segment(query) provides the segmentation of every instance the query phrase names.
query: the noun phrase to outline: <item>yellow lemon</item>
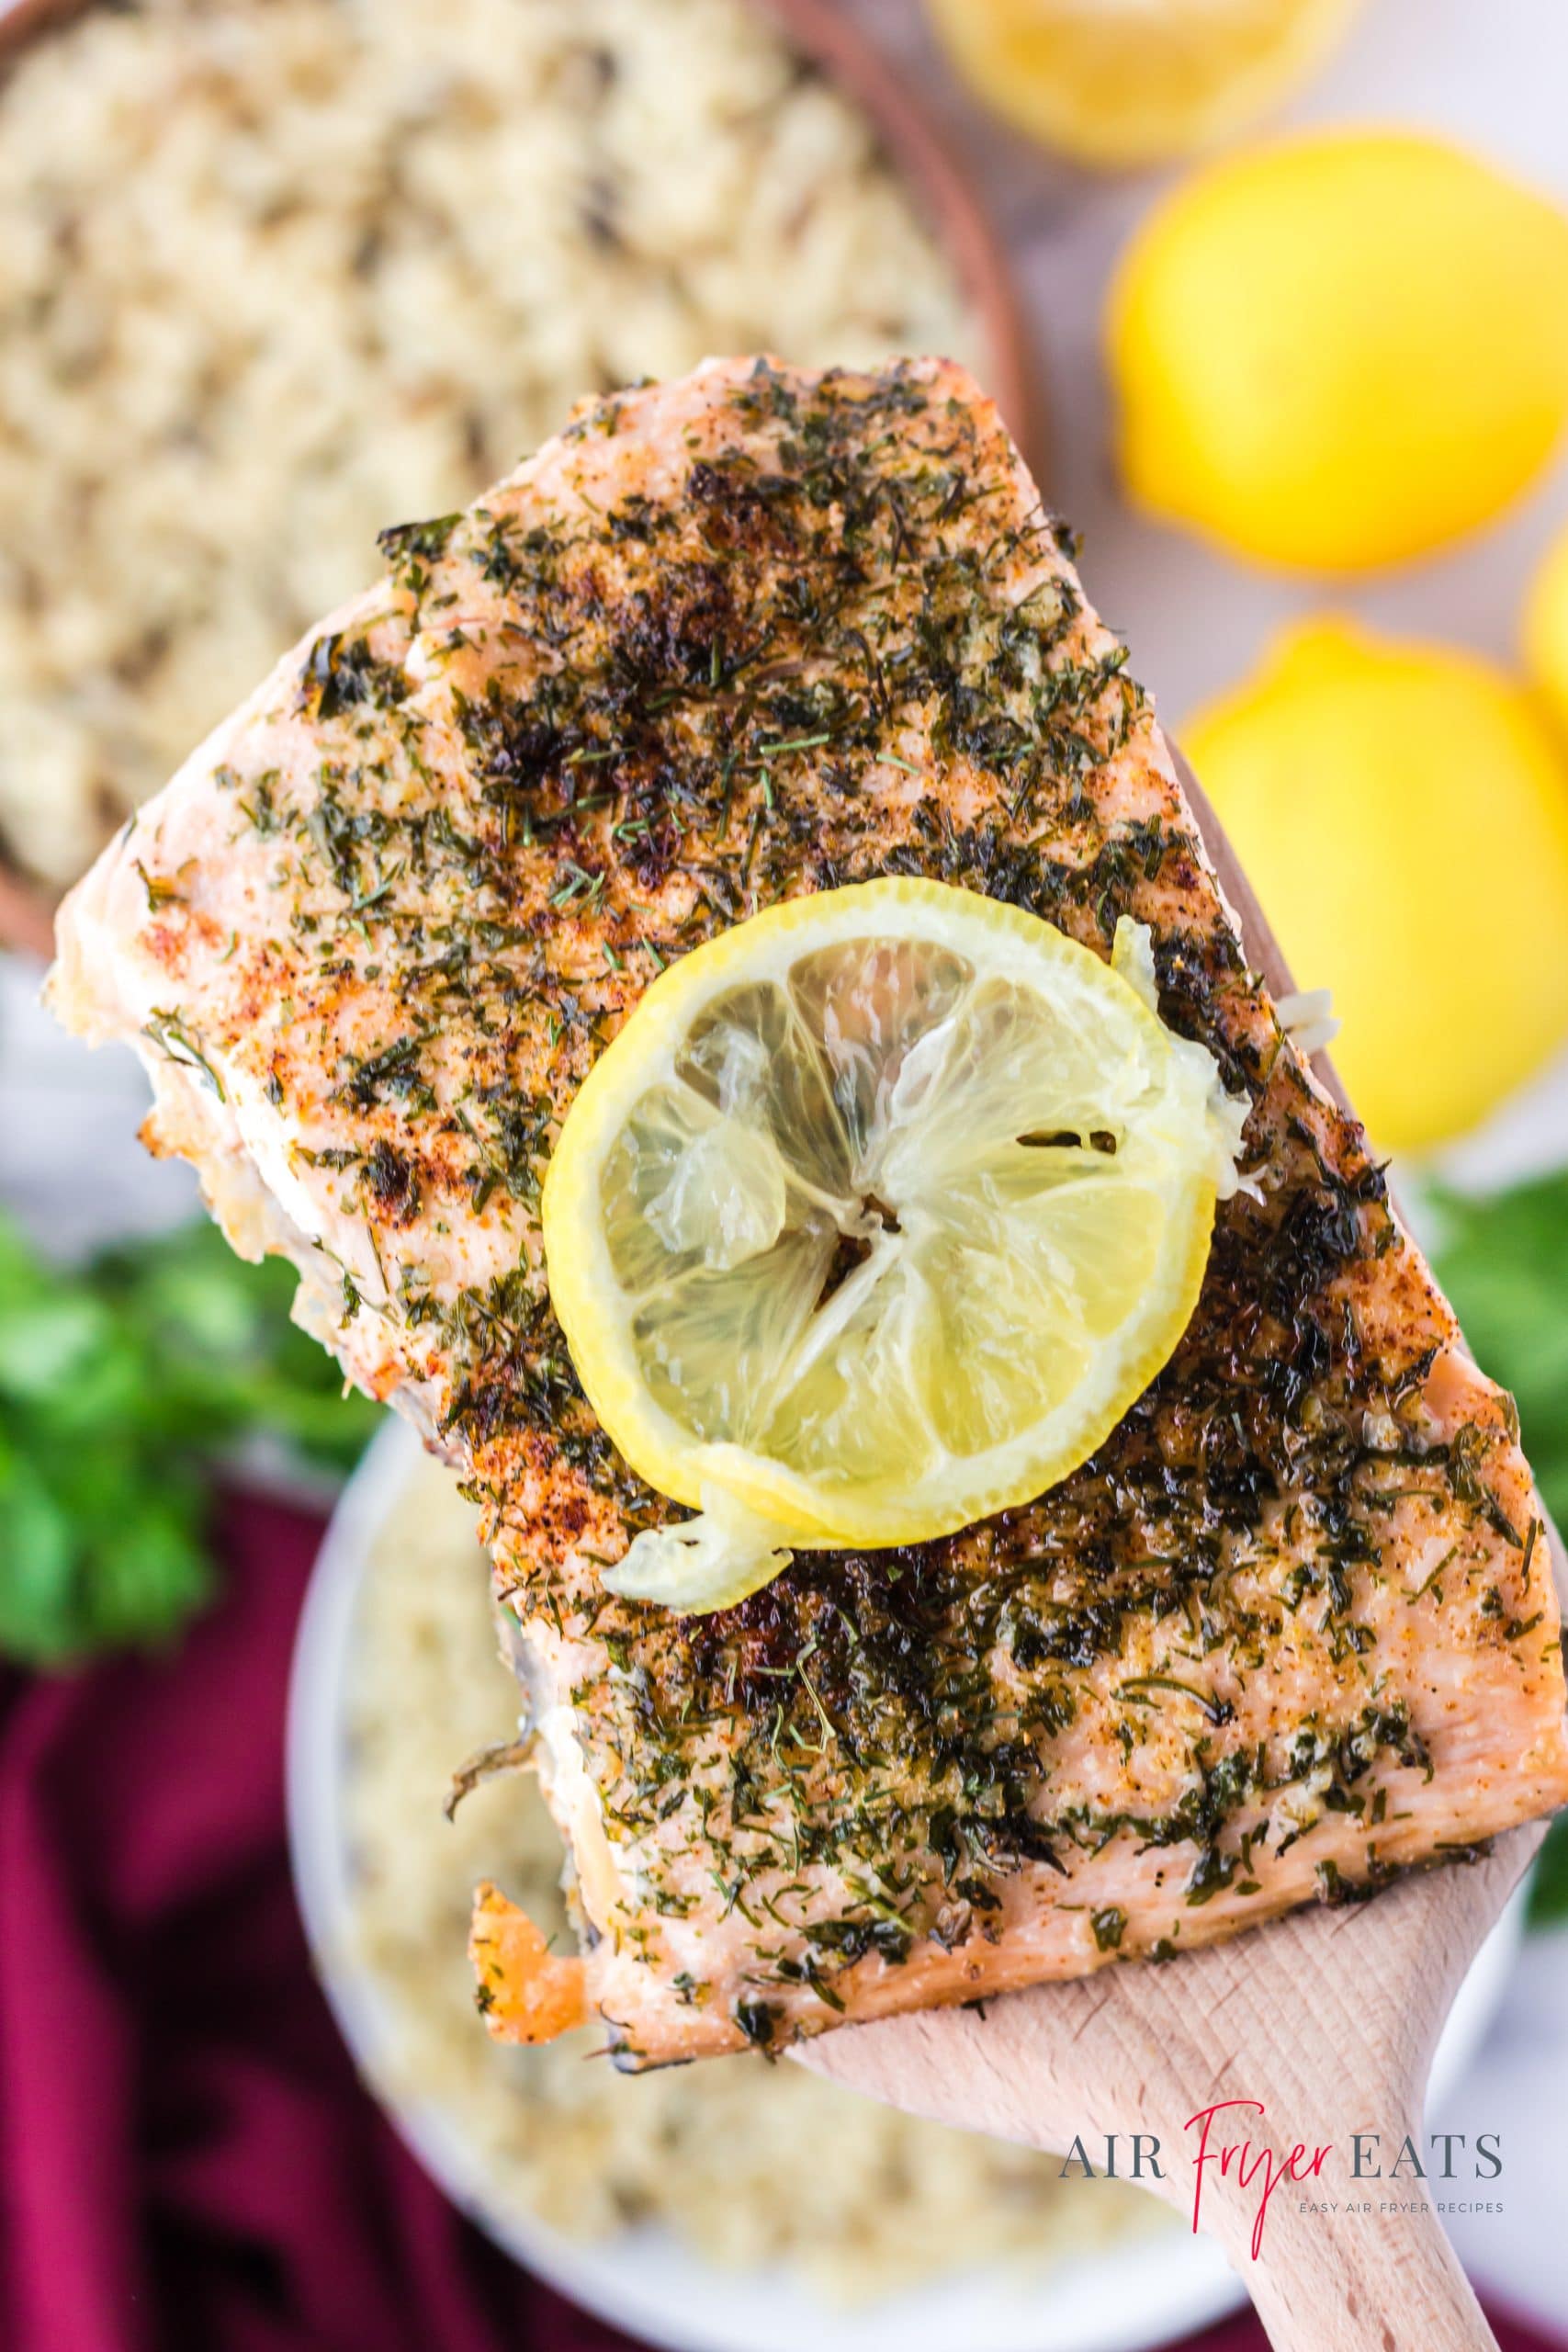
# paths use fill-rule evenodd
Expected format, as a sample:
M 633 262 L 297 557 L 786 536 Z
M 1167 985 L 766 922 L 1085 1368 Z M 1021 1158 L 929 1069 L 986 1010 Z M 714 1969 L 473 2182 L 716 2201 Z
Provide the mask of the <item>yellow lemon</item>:
M 987 103 L 1026 132 L 1080 162 L 1100 168 L 1130 168 L 1189 155 L 1247 126 L 1297 85 L 1326 53 L 1349 21 L 1354 0 L 928 0 L 929 14 L 959 67 Z
M 1122 472 L 1133 500 L 1233 549 L 1283 566 L 1351 571 L 1413 557 L 1491 520 L 1543 469 L 1568 418 L 1568 217 L 1476 158 L 1433 138 L 1399 132 L 1351 130 L 1294 137 L 1211 167 L 1176 189 L 1138 231 L 1116 271 L 1107 320 Z
M 1568 736 L 1568 533 L 1565 529 L 1552 544 L 1538 570 L 1526 600 L 1522 630 L 1522 649 L 1527 670 L 1557 722 Z
M 590 1073 L 567 1114 L 543 1191 L 543 1227 L 551 1295 L 583 1386 L 609 1434 L 640 1476 L 703 1517 L 637 1538 L 612 1589 L 687 1609 L 724 1606 L 776 1574 L 791 1545 L 882 1545 L 925 1540 L 1032 1498 L 1086 1459 L 1169 1357 L 1191 1313 L 1206 1262 L 1217 1190 L 1231 1189 L 1245 1106 L 1224 1096 L 1213 1057 L 1166 1028 L 1154 1007 L 1148 933 L 1123 921 L 1111 966 L 1032 913 L 938 883 L 896 877 L 784 902 L 718 935 L 660 977 Z
M 1328 985 L 1343 1024 L 1334 1055 L 1352 1100 L 1377 1144 L 1394 1149 L 1428 1146 L 1470 1127 L 1568 1036 L 1568 778 L 1529 695 L 1493 664 L 1447 647 L 1377 638 L 1340 619 L 1321 618 L 1278 639 L 1253 676 L 1189 720 L 1182 740 L 1304 987 Z

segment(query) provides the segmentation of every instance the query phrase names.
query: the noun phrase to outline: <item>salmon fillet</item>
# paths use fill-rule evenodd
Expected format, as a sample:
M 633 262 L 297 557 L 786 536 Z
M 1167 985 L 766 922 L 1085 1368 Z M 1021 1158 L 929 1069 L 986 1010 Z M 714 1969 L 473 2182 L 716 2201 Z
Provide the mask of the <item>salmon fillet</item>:
M 1562 1657 L 1545 1529 L 1509 1400 L 1474 1368 L 1357 1125 L 1318 1087 L 1244 953 L 1154 718 L 991 404 L 949 363 L 814 376 L 749 359 L 580 407 L 568 429 L 465 514 L 387 533 L 390 576 L 298 648 L 107 851 L 62 910 L 52 1001 L 70 1026 L 138 1047 L 156 1091 L 148 1141 L 197 1161 L 211 1206 L 242 1252 L 283 1250 L 301 1270 L 299 1313 L 362 1386 L 410 1416 L 480 1498 L 541 1773 L 573 1853 L 582 1981 L 525 1982 L 537 1941 L 489 1887 L 475 1919 L 481 1999 L 503 2031 L 596 2009 L 626 2064 L 784 2041 L 850 2020 L 1183 1951 L 1304 1902 L 1360 1895 L 1406 1867 L 1457 1854 L 1568 1799 Z M 805 1553 L 766 1590 L 705 1620 L 611 1598 L 600 1570 L 673 1508 L 638 1481 L 593 1421 L 552 1315 L 539 1253 L 538 1187 L 558 1123 L 595 1056 L 665 963 L 770 901 L 890 873 L 919 873 L 1034 910 L 1104 956 L 1123 913 L 1151 929 L 1162 1013 L 1249 1097 L 1245 1191 L 1220 1207 L 1201 1300 L 1174 1358 L 1090 1461 L 1035 1502 L 940 1541 L 890 1552 Z

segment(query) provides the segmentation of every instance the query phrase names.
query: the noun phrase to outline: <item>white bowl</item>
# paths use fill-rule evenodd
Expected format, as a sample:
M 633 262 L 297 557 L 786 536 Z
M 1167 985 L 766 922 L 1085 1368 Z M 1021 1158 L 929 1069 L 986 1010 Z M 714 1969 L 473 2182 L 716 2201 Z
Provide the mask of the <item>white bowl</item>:
M 586 2245 L 497 2203 L 456 2118 L 437 2104 L 401 2100 L 388 2107 L 392 2122 L 436 2183 L 515 2260 L 598 2317 L 675 2352 L 950 2352 L 953 2344 L 986 2344 L 988 2352 L 1149 2352 L 1243 2304 L 1246 2291 L 1212 2241 L 1174 2228 L 1112 2245 L 1032 2277 L 1026 2268 L 967 2269 L 923 2285 L 915 2292 L 844 2309 L 783 2269 L 737 2273 L 715 2267 L 665 2230 L 644 2226 Z M 339 1502 L 317 1563 L 299 1629 L 291 1680 L 287 1758 L 288 1825 L 295 1884 L 315 1966 L 345 2041 L 370 2086 L 385 2080 L 394 2021 L 375 1980 L 353 1955 L 351 1860 L 345 1821 L 345 1687 L 360 1581 L 378 1528 L 393 1508 L 420 1448 L 414 1434 L 393 1420 L 376 1441 Z M 1450 2014 L 1433 2066 L 1433 2098 L 1439 2103 L 1477 2049 L 1502 1990 L 1522 1929 L 1522 1900 L 1515 1900 L 1481 1950 Z

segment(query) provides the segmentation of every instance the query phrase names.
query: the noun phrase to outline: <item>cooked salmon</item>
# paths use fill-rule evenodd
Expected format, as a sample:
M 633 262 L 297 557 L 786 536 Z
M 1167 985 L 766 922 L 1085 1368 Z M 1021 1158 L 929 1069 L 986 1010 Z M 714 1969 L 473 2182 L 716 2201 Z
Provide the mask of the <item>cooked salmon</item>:
M 564 433 L 467 512 L 386 533 L 387 580 L 313 633 L 108 850 L 62 911 L 52 1001 L 72 1027 L 137 1046 L 156 1091 L 148 1141 L 197 1161 L 211 1207 L 243 1253 L 284 1250 L 301 1271 L 299 1314 L 361 1385 L 409 1415 L 480 1497 L 538 1766 L 571 1851 L 584 1950 L 578 1985 L 488 1886 L 475 1921 L 481 2001 L 499 2030 L 535 2035 L 587 2005 L 627 2064 L 789 2041 L 852 2019 L 1185 1951 L 1303 1902 L 1357 1898 L 1408 1867 L 1455 1856 L 1568 1798 L 1562 1656 L 1545 1528 L 1509 1400 L 1475 1369 L 1359 1127 L 1319 1087 L 1246 956 L 1153 716 L 991 404 L 946 362 L 816 375 L 748 358 L 581 406 Z M 688 1620 L 606 1594 L 601 1570 L 673 1509 L 619 1459 L 587 1408 L 551 1310 L 539 1245 L 538 1190 L 558 1124 L 595 1056 L 667 962 L 772 900 L 892 873 L 921 873 L 1033 910 L 1104 956 L 1123 913 L 1151 929 L 1162 1017 L 1206 1046 L 1249 1104 L 1242 1191 L 1220 1208 L 1201 1302 L 1173 1359 L 1089 1462 L 1027 1508 L 901 1551 L 802 1553 L 778 1581 L 726 1613 Z

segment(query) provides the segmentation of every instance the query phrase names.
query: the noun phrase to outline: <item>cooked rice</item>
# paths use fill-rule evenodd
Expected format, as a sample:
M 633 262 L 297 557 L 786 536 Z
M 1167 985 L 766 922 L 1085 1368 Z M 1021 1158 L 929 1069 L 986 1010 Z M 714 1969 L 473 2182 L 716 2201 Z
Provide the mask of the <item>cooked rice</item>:
M 976 353 L 953 275 L 855 107 L 812 74 L 740 0 L 144 0 L 128 12 L 101 6 L 31 48 L 0 91 L 0 847 L 43 877 L 71 879 L 129 807 L 158 785 L 312 619 L 374 577 L 379 526 L 458 506 L 560 424 L 577 396 L 648 374 L 682 374 L 708 353 L 771 348 L 797 362 L 868 361 L 897 348 Z

